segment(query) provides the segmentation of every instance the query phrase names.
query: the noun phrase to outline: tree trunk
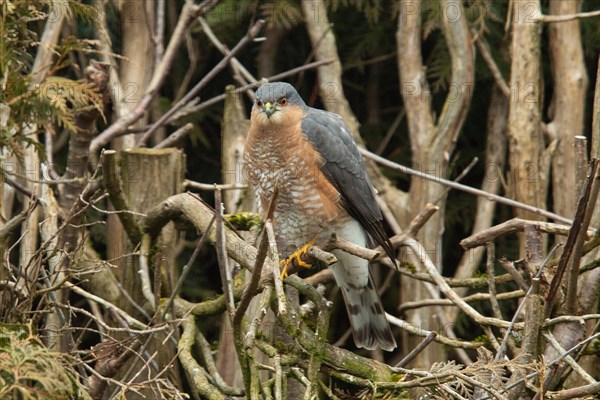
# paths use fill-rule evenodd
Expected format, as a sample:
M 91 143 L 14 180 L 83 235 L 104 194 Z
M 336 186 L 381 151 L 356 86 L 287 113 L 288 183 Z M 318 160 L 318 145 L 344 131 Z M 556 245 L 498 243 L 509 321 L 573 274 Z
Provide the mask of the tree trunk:
M 148 29 L 154 25 L 155 0 L 141 2 L 137 0 L 126 0 L 121 3 L 122 19 L 122 25 L 123 59 L 120 66 L 120 81 L 112 83 L 120 85 L 112 88 L 117 91 L 113 97 L 113 101 L 121 103 L 120 111 L 124 112 L 131 111 L 139 104 L 151 78 L 154 66 L 154 45 L 151 39 L 152 32 Z M 107 219 L 108 237 L 113 238 L 108 244 L 108 253 L 111 258 L 122 255 L 122 248 L 116 247 L 128 241 L 116 214 L 110 214 Z M 111 144 L 113 149 L 117 150 L 135 147 L 135 135 L 131 134 L 114 139 Z M 134 126 L 144 126 L 148 120 L 147 114 L 139 120 Z
M 584 134 L 585 101 L 588 84 L 588 79 L 584 60 L 579 19 L 567 22 L 550 24 L 548 28 L 550 44 L 549 48 L 552 65 L 552 73 L 554 82 L 551 114 L 552 121 L 547 126 L 550 136 L 559 140 L 552 162 L 553 204 L 554 211 L 559 214 L 571 218 L 575 213 L 576 203 L 578 195 L 576 188 L 576 162 L 574 150 L 574 137 Z M 581 0 L 550 0 L 550 14 L 557 15 L 574 14 L 580 11 Z
M 545 170 L 542 154 L 544 147 L 544 142 L 541 131 L 541 111 L 540 44 L 540 26 L 528 20 L 531 8 L 540 11 L 541 7 L 540 1 L 516 0 L 514 4 L 513 15 L 512 57 L 510 85 L 512 91 L 510 104 L 508 129 L 509 147 L 509 174 L 508 179 L 509 193 L 514 199 L 536 207 L 545 208 L 546 190 L 546 176 L 540 172 Z M 516 209 L 515 213 L 517 217 L 534 220 L 540 220 L 539 215 Z M 524 254 L 525 246 L 524 239 L 521 234 L 521 253 Z
M 492 91 L 487 120 L 487 140 L 485 154 L 485 171 L 481 186 L 482 190 L 491 193 L 497 194 L 500 190 L 506 158 L 507 140 L 506 134 L 509 105 L 509 100 L 502 92 L 497 85 Z M 454 277 L 459 279 L 472 277 L 479 267 L 485 248 L 481 246 L 467 251 L 463 254 Z M 477 208 L 472 233 L 480 232 L 492 226 L 496 207 L 496 203 L 485 198 L 477 197 Z M 458 307 L 447 310 L 448 319 L 454 321 L 459 313 Z M 457 295 L 464 296 L 467 292 L 467 288 L 456 288 Z
M 578 293 L 581 304 L 584 305 L 582 312 L 587 313 L 597 309 L 599 292 L 598 288 L 600 284 L 600 269 L 595 269 L 580 275 Z M 592 145 L 591 158 L 600 158 L 600 57 L 596 77 L 596 83 L 594 97 L 592 131 Z M 600 378 L 600 361 L 597 355 L 584 356 L 580 362 L 585 369 L 596 379 Z M 591 226 L 596 227 L 600 226 L 600 199 L 596 203 L 595 211 L 592 219 Z M 597 248 L 585 256 L 584 260 L 589 260 L 600 258 L 600 252 Z M 593 328 L 594 323 L 589 323 L 588 329 Z
M 153 41 L 155 18 L 156 0 L 143 1 L 135 0 L 125 0 L 122 5 L 123 60 L 121 64 L 121 82 L 123 89 L 122 98 L 131 112 L 139 103 L 146 91 L 154 70 L 154 53 L 155 45 Z M 121 138 L 123 148 L 133 147 L 135 142 L 135 135 L 128 135 Z M 148 114 L 137 122 L 137 126 L 144 126 L 148 119 Z
M 51 12 L 45 26 L 40 45 L 30 74 L 33 78 L 30 82 L 30 90 L 36 90 L 36 86 L 43 82 L 46 77 L 54 55 L 52 49 L 58 42 L 60 34 L 65 18 L 64 12 L 55 8 Z M 22 237 L 19 249 L 20 267 L 26 277 L 37 280 L 39 264 L 35 262 L 30 262 L 30 258 L 36 253 L 38 241 L 38 230 L 37 226 L 40 218 L 40 207 L 33 207 L 29 213 L 26 220 L 22 225 Z M 24 149 L 24 161 L 22 173 L 17 175 L 23 178 L 22 184 L 32 193 L 36 196 L 40 196 L 40 186 L 37 181 L 41 180 L 41 165 L 37 147 L 33 145 L 27 145 Z M 25 128 L 24 135 L 31 137 L 32 143 L 39 143 L 39 139 L 34 133 L 38 127 L 30 126 Z M 31 204 L 29 197 L 23 199 L 23 210 L 27 210 Z M 24 286 L 26 291 L 29 283 L 24 282 L 22 275 L 19 279 L 19 285 Z
M 185 170 L 185 157 L 181 150 L 170 148 L 156 150 L 135 148 L 118 152 L 118 162 L 124 197 L 128 200 L 129 211 L 144 213 L 170 196 L 181 192 Z M 138 257 L 131 254 L 136 250 L 137 243 L 133 245 L 126 236 L 121 243 L 112 242 L 110 258 L 117 259 L 114 263 L 119 267 L 115 274 L 125 291 L 130 294 L 136 303 L 152 313 L 151 309 L 142 293 L 142 287 Z M 174 249 L 176 241 L 176 231 L 171 223 L 162 230 L 158 248 L 153 249 L 153 257 L 149 257 L 150 277 L 157 273 L 156 268 L 160 266 L 167 269 L 162 271 L 163 295 L 170 291 L 177 280 L 179 273 L 176 269 Z M 158 351 L 154 361 L 159 368 L 141 372 L 139 379 L 146 379 L 147 375 L 154 376 L 173 360 L 177 351 L 176 343 L 171 340 L 162 343 L 166 336 L 162 333 L 155 333 L 145 355 Z M 140 312 L 122 296 L 118 306 L 136 317 L 140 317 Z M 177 387 L 180 380 L 178 370 L 173 368 L 167 373 Z M 135 372 L 142 368 L 146 368 L 141 360 L 135 359 L 135 367 L 131 370 Z M 125 372 L 133 362 L 122 368 Z M 171 287 L 166 286 L 170 281 Z M 155 363 L 148 363 L 151 367 Z
M 249 127 L 249 122 L 246 117 L 241 95 L 234 93 L 234 86 L 228 86 L 226 90 L 227 94 L 225 101 L 222 125 L 222 178 L 224 184 L 243 184 L 243 152 L 245 140 Z M 243 378 L 238 357 L 236 351 L 230 317 L 225 313 L 222 317 L 222 323 L 216 361 L 218 370 L 225 382 L 234 387 L 243 387 Z M 247 196 L 247 190 L 228 190 L 223 193 L 225 212 L 232 213 L 239 211 L 242 200 L 246 202 L 255 196 Z M 247 206 L 241 209 L 250 212 L 253 208 L 251 203 Z M 235 261 L 230 259 L 229 266 L 235 266 Z
M 450 89 L 436 125 L 421 52 L 421 38 L 422 32 L 421 11 L 424 6 L 422 2 L 406 1 L 401 3 L 397 34 L 398 62 L 401 86 L 400 90 L 406 108 L 412 154 L 412 162 L 416 169 L 430 174 L 447 178 L 446 174 L 452 152 L 466 116 L 470 101 L 472 86 L 474 80 L 473 51 L 462 2 L 446 0 L 442 2 L 442 10 L 458 10 L 456 15 L 443 15 L 441 19 L 445 39 L 451 56 L 452 66 L 452 76 Z M 439 184 L 418 178 L 412 178 L 410 190 L 410 218 L 414 217 L 425 208 L 428 203 L 436 201 L 440 209 L 421 230 L 419 237 L 430 257 L 436 264 L 438 269 L 442 270 L 442 237 L 444 230 L 444 213 L 446 197 L 445 190 Z M 445 322 L 437 316 L 424 309 L 417 309 L 407 313 L 408 320 L 426 329 L 437 330 Z M 445 359 L 445 352 L 440 345 L 430 345 L 414 360 L 413 365 L 422 368 Z M 417 300 L 431 297 L 424 285 L 415 285 L 411 280 L 403 280 L 402 291 L 402 301 Z M 405 351 L 413 348 L 421 339 L 412 337 L 404 341 Z
M 261 44 L 259 54 L 257 61 L 258 78 L 260 79 L 266 77 L 271 76 L 275 74 L 275 64 L 277 52 L 280 42 L 285 36 L 286 32 L 284 29 L 271 25 L 269 25 L 265 33 L 265 41 Z

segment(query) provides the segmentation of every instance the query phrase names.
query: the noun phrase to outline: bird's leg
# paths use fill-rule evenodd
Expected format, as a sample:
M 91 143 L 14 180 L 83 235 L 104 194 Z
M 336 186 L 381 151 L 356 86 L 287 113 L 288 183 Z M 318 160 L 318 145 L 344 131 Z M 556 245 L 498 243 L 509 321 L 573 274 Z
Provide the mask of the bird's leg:
M 293 260 L 296 260 L 296 264 L 298 267 L 311 268 L 312 264 L 305 262 L 300 258 L 307 253 L 308 249 L 313 246 L 316 241 L 317 237 L 315 237 L 301 248 L 296 251 L 284 259 L 280 261 L 280 264 L 283 268 L 281 272 L 280 278 L 281 280 L 285 279 L 288 275 L 288 268 L 293 264 Z

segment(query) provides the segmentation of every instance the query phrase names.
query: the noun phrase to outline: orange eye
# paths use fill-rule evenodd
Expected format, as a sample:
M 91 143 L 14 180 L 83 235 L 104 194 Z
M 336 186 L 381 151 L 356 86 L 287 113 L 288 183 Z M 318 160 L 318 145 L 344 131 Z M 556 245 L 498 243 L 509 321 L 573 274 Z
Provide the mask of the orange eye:
M 286 98 L 282 98 L 278 100 L 279 105 L 284 106 L 286 106 L 288 102 Z

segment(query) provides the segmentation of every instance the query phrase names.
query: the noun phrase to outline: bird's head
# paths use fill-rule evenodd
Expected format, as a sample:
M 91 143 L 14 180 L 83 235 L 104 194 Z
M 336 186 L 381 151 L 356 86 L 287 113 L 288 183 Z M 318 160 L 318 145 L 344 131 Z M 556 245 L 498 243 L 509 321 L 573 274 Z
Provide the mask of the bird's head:
M 256 92 L 252 113 L 252 118 L 263 125 L 280 124 L 285 121 L 294 122 L 289 119 L 299 119 L 307 106 L 293 86 L 287 83 L 281 82 L 263 84 Z

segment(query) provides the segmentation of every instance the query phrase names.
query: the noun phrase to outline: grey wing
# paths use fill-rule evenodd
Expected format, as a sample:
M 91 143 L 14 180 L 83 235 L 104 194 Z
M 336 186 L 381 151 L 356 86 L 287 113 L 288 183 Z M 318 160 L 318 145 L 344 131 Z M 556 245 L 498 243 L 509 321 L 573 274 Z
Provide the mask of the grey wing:
M 378 244 L 382 247 L 395 265 L 395 256 L 392 245 L 382 225 L 383 217 L 376 201 L 373 187 L 367 173 L 365 165 L 348 129 L 341 118 L 336 114 L 317 109 L 309 108 L 302 122 L 301 129 L 323 158 L 325 164 L 320 168 L 323 173 L 341 195 L 341 200 L 344 207 L 354 219 L 356 219 Z

